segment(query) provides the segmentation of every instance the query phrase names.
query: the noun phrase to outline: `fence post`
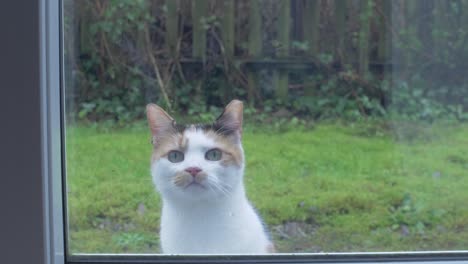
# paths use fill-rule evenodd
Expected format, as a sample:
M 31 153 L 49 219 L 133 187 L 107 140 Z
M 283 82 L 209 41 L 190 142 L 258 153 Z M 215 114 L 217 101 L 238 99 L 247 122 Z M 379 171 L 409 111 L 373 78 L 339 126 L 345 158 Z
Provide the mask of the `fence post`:
M 361 8 L 360 21 L 361 29 L 360 27 L 359 46 L 359 63 L 358 70 L 359 74 L 363 77 L 368 77 L 369 59 L 369 42 L 370 24 L 372 13 L 372 8 L 373 4 L 371 0 L 360 0 Z
M 259 0 L 251 0 L 249 8 L 249 22 L 248 50 L 250 58 L 258 59 L 261 55 L 262 51 L 262 20 L 260 8 L 260 4 Z M 248 99 L 250 105 L 254 105 L 255 101 L 255 93 L 258 86 L 258 77 L 256 73 L 256 69 L 250 68 L 247 74 L 248 82 L 248 89 L 247 93 Z
M 177 9 L 179 0 L 166 0 L 167 13 L 166 20 L 166 32 L 167 44 L 169 51 L 170 56 L 174 59 L 177 55 L 178 33 L 179 26 L 178 25 L 178 21 L 179 21 Z
M 276 54 L 278 58 L 284 58 L 289 55 L 290 43 L 290 33 L 291 15 L 290 17 L 291 9 L 291 0 L 284 0 L 280 2 L 280 12 L 277 26 L 278 34 L 279 47 L 277 47 Z M 288 77 L 289 72 L 285 69 L 275 70 L 274 75 L 276 93 L 276 97 L 284 101 L 288 99 L 289 75 Z

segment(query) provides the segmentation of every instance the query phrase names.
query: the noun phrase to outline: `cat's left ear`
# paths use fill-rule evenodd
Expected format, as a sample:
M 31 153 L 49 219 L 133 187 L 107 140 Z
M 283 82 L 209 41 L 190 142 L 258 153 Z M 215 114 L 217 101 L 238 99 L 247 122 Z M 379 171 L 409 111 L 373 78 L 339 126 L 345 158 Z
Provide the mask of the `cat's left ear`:
M 216 121 L 216 124 L 219 128 L 219 132 L 223 134 L 230 135 L 235 134 L 239 140 L 242 134 L 243 110 L 243 103 L 238 100 L 232 100 L 225 108 L 224 112 L 221 115 Z

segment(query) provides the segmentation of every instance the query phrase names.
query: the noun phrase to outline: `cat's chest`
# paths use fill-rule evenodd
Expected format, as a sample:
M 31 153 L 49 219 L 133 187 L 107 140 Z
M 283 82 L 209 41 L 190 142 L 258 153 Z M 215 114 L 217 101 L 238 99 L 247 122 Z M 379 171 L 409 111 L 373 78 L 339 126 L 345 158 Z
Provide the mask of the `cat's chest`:
M 199 209 L 201 208 L 190 208 L 185 210 L 177 209 L 171 209 L 163 210 L 163 227 L 169 229 L 173 232 L 184 232 L 194 234 L 200 233 L 209 236 L 213 233 L 217 235 L 217 231 L 225 231 L 224 232 L 234 231 L 248 220 L 244 209 L 234 208 L 223 208 L 219 209 L 207 208 Z
M 256 220 L 248 216 L 244 210 L 232 210 L 227 209 L 223 210 L 205 210 L 185 212 L 177 212 L 170 210 L 163 210 L 161 233 L 161 237 L 165 252 L 193 252 L 193 253 L 210 251 L 214 252 L 222 252 L 227 248 L 235 249 L 238 245 L 237 241 L 248 235 L 250 223 Z

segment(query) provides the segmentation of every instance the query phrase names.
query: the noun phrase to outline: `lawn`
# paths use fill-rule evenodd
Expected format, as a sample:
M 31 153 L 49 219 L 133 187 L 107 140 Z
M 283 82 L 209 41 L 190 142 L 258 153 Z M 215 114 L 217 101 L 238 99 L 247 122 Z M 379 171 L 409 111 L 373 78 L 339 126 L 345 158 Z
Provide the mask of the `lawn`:
M 249 197 L 265 221 L 280 252 L 400 251 L 405 250 L 468 250 L 468 124 L 420 124 L 405 122 L 322 122 L 312 126 L 279 130 L 264 126 L 245 125 L 243 142 L 247 160 L 245 180 Z M 144 125 L 138 123 L 133 127 L 118 129 L 108 127 L 76 125 L 67 127 L 67 186 L 69 226 L 69 246 L 72 253 L 159 253 L 159 234 L 160 200 L 154 189 L 149 172 L 149 160 L 152 147 L 149 142 L 149 133 Z

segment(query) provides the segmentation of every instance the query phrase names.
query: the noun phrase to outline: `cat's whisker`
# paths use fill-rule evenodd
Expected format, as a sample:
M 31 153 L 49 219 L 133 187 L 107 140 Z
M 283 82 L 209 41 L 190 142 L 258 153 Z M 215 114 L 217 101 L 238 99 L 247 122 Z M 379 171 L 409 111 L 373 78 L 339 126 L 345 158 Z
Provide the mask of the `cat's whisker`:
M 212 177 L 208 177 L 208 179 L 209 185 L 213 186 L 218 192 L 225 196 L 230 196 L 231 194 L 231 190 L 217 180 L 217 178 Z
M 209 184 L 207 185 L 211 192 L 216 193 L 216 190 L 214 190 L 211 184 Z
M 216 192 L 219 193 L 224 196 L 228 196 L 228 194 L 224 191 L 225 190 L 219 187 L 221 186 L 217 185 L 212 185 L 216 188 Z
M 209 175 L 208 174 L 207 180 L 206 178 L 208 184 L 207 184 L 214 193 L 217 193 L 219 189 L 217 185 L 217 181 L 216 183 L 215 178 Z
M 222 184 L 220 184 L 220 186 L 225 192 L 227 196 L 230 196 L 232 193 L 231 188 L 226 188 L 228 187 Z

